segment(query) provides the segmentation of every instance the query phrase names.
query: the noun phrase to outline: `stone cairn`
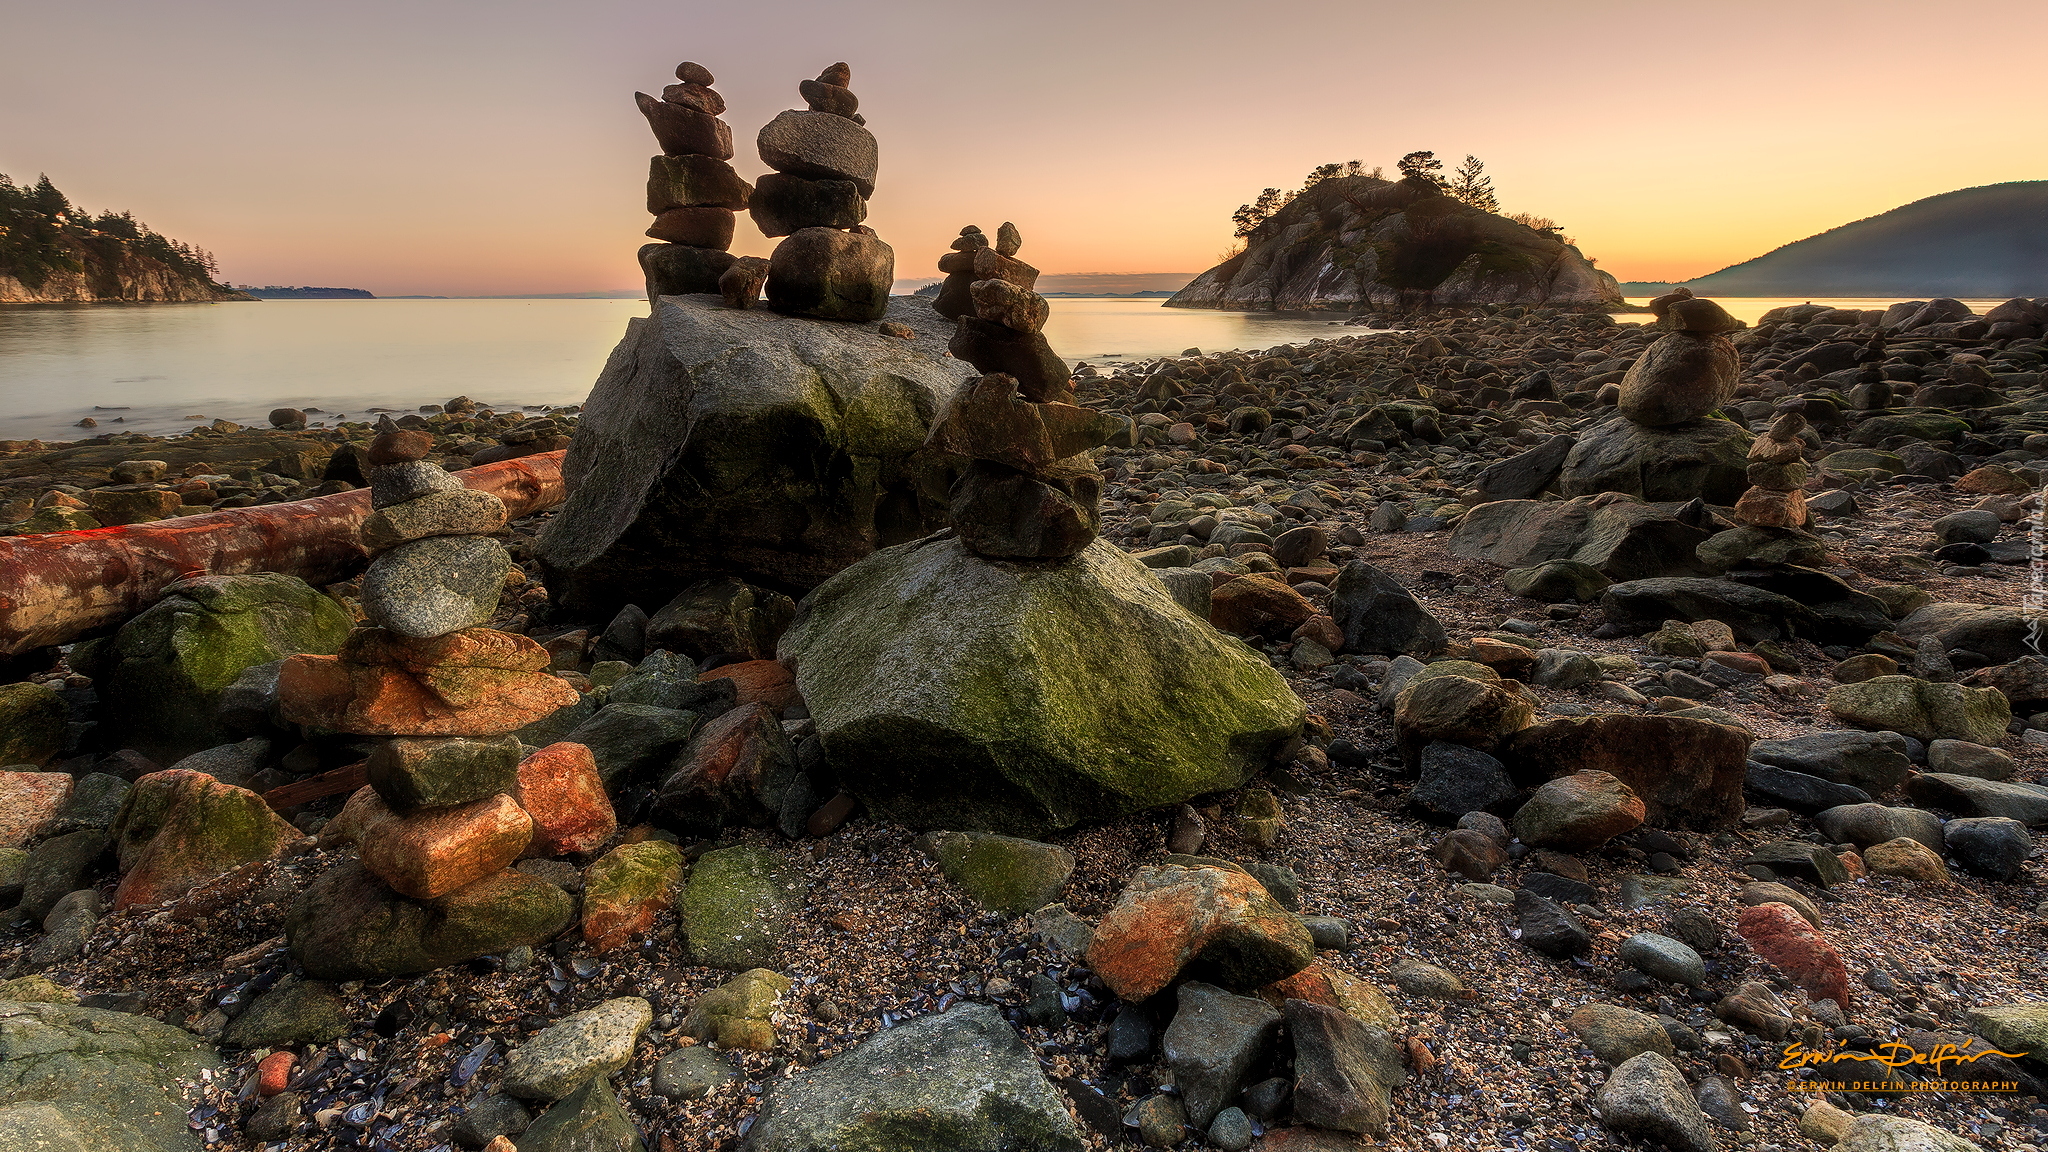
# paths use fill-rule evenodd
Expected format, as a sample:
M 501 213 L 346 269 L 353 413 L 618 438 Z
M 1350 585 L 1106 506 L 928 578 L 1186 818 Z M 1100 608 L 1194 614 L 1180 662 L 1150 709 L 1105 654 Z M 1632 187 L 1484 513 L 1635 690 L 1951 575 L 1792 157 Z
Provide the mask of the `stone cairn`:
M 737 210 L 747 208 L 752 188 L 730 165 L 733 149 L 730 127 L 718 117 L 726 110 L 723 98 L 712 89 L 714 75 L 697 63 L 685 62 L 676 67 L 677 83 L 666 86 L 660 99 L 638 91 L 634 95 L 663 152 L 650 160 L 646 210 L 656 218 L 646 234 L 660 242 L 643 246 L 638 253 L 650 296 L 720 292 L 722 275 L 737 262 L 728 250 L 734 235 Z
M 291 656 L 280 672 L 279 694 L 285 719 L 319 730 L 377 738 L 365 764 L 368 787 L 356 792 L 330 826 L 357 845 L 363 869 L 381 883 L 383 902 L 458 900 L 471 885 L 527 882 L 507 869 L 523 855 L 592 850 L 612 834 L 616 822 L 586 749 L 558 743 L 524 758 L 516 730 L 578 700 L 574 687 L 549 673 L 548 651 L 527 637 L 481 627 L 494 613 L 511 561 L 496 536 L 506 524 L 506 508 L 496 496 L 469 488 L 425 457 L 433 444 L 427 433 L 394 429 L 376 436 L 367 453 L 373 510 L 360 526 L 359 540 L 372 557 L 359 596 L 367 625 L 354 630 L 337 656 Z
M 1669 428 L 1700 420 L 1732 400 L 1739 377 L 1739 354 L 1724 334 L 1745 326 L 1712 301 L 1697 299 L 1685 288 L 1652 300 L 1648 306 L 1666 334 L 1648 347 L 1621 381 L 1617 403 L 1623 417 L 1649 428 Z
M 858 101 L 849 88 L 850 68 L 838 62 L 798 87 L 809 108 L 782 112 L 760 130 L 757 141 L 760 158 L 774 171 L 761 179 L 748 205 L 754 221 L 766 237 L 783 237 L 767 262 L 765 284 L 769 306 L 786 314 L 823 319 L 869 321 L 884 317 L 894 276 L 893 250 L 863 223 L 877 173 L 878 145 L 857 111 Z M 744 288 L 737 272 L 727 300 L 732 303 Z
M 1004 560 L 1065 558 L 1080 552 L 1097 536 L 1102 478 L 1088 453 L 1108 441 L 1119 427 L 1115 418 L 1071 403 L 1070 373 L 1041 334 L 1050 307 L 1033 289 L 1038 271 L 1014 258 L 1022 240 L 1013 224 L 1003 224 L 994 250 L 978 227 L 967 226 L 938 266 L 948 275 L 934 308 L 959 325 L 949 349 L 985 375 L 970 381 L 958 401 L 934 426 L 927 444 L 971 461 L 950 494 L 950 520 L 966 547 L 979 556 Z
M 1807 424 L 1803 414 L 1785 411 L 1754 441 L 1747 454 L 1747 473 L 1751 486 L 1734 507 L 1737 518 L 1756 528 L 1801 529 L 1809 518 L 1802 490 L 1810 469 L 1803 459 L 1804 444 L 1800 436 Z

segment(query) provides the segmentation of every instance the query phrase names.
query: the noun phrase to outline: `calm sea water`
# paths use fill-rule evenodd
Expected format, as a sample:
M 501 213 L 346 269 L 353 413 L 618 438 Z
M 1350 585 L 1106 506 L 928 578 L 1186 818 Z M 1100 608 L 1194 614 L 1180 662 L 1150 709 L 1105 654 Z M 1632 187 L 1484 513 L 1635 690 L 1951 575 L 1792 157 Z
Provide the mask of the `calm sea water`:
M 319 419 L 362 418 L 374 406 L 404 411 L 460 395 L 499 409 L 580 404 L 629 317 L 646 313 L 639 300 L 337 300 L 154 306 L 0 306 L 0 438 L 74 439 L 115 430 L 167 434 L 218 418 L 257 426 L 276 407 L 321 408 Z M 1054 300 L 1046 333 L 1062 356 L 1104 364 L 1200 350 L 1254 349 L 1358 332 L 1324 318 L 1167 309 L 1155 299 Z M 1794 300 L 1735 298 L 1722 303 L 1744 321 Z M 1892 301 L 1817 301 L 1853 307 L 1880 307 Z M 91 432 L 74 427 L 86 415 L 100 422 Z M 1971 302 L 1980 312 L 1997 301 Z

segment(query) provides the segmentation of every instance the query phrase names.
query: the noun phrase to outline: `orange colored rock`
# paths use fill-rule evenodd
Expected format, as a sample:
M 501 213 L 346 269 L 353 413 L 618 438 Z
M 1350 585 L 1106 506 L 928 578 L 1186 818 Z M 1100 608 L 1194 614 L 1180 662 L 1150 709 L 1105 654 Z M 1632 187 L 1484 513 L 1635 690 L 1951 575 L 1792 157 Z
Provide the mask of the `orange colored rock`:
M 1481 636 L 1468 641 L 1469 659 L 1488 666 L 1504 677 L 1514 679 L 1526 679 L 1536 663 L 1537 657 L 1533 650 L 1520 645 Z
M 450 808 L 424 810 L 405 817 L 394 812 L 372 793 L 362 804 L 356 840 L 363 866 L 401 895 L 427 901 L 502 871 L 518 857 L 533 836 L 534 821 L 510 796 L 504 795 Z
M 1212 594 L 1210 621 L 1219 630 L 1241 635 L 1257 634 L 1275 638 L 1285 636 L 1317 613 L 1312 603 L 1281 580 L 1265 574 L 1238 576 L 1216 588 Z
M 798 700 L 794 676 L 785 666 L 774 660 L 756 660 L 721 666 L 698 675 L 699 682 L 709 682 L 721 679 L 733 679 L 738 692 L 737 701 L 741 704 L 760 703 L 778 712 Z
M 1390 1028 L 1398 1024 L 1398 1018 L 1385 993 L 1377 987 L 1317 958 L 1301 971 L 1258 990 L 1259 997 L 1275 1007 L 1284 1008 L 1287 999 L 1298 999 L 1340 1010 L 1363 1023 Z
M 551 856 L 592 852 L 610 838 L 617 826 L 616 815 L 597 769 L 593 754 L 587 746 L 566 741 L 551 744 L 533 753 L 520 763 L 514 798 L 533 820 L 534 832 L 525 854 L 529 856 Z
M 1761 676 L 1768 675 L 1772 672 L 1770 665 L 1764 658 L 1753 653 L 1739 652 L 1717 652 L 1708 652 L 1705 659 L 1709 662 Z
M 242 865 L 275 857 L 300 837 L 298 831 L 274 813 L 257 793 L 222 782 L 203 772 L 172 769 L 153 772 L 136 780 L 110 830 L 123 876 L 114 894 L 115 910 L 177 899 L 201 884 Z
M 1793 908 L 1780 902 L 1767 902 L 1743 909 L 1738 918 L 1737 931 L 1758 955 L 1770 962 L 1815 999 L 1831 999 L 1846 1012 L 1852 1010 L 1847 969 L 1837 950 Z
M 283 713 L 291 721 L 334 731 L 371 735 L 442 736 L 491 736 L 516 730 L 578 700 L 578 693 L 565 681 L 540 671 L 547 667 L 547 651 L 528 638 L 485 629 L 472 629 L 422 641 L 409 640 L 375 629 L 354 632 L 339 656 L 300 655 L 287 659 L 280 674 L 279 691 Z
M 291 1051 L 278 1051 L 264 1058 L 257 1067 L 258 1081 L 257 1089 L 259 1096 L 266 1098 L 276 1095 L 287 1087 L 297 1057 Z
M 1986 465 L 1970 471 L 1954 481 L 1955 490 L 1963 493 L 1992 495 L 2023 494 L 2031 490 L 2026 481 L 2010 469 L 1995 465 Z
M 1167 865 L 1140 868 L 1099 924 L 1087 953 L 1090 966 L 1119 997 L 1132 1003 L 1146 999 L 1167 987 L 1184 973 L 1235 991 L 1251 991 L 1298 973 L 1315 959 L 1313 940 L 1299 918 L 1279 905 L 1258 881 L 1244 872 L 1219 868 Z
M 21 847 L 41 834 L 71 795 L 75 779 L 66 772 L 0 772 L 0 848 Z
M 1808 514 L 1803 493 L 1797 490 L 1779 492 L 1753 486 L 1740 497 L 1734 508 L 1735 518 L 1747 524 L 1764 527 L 1799 528 L 1808 520 Z
M 602 952 L 622 947 L 646 935 L 652 928 L 657 915 L 672 905 L 684 865 L 681 851 L 672 843 L 653 839 L 618 846 L 585 868 L 581 931 L 594 952 Z
M 1296 640 L 1309 639 L 1319 644 L 1332 653 L 1341 652 L 1344 641 L 1343 632 L 1335 624 L 1332 618 L 1326 615 L 1316 615 L 1295 629 L 1289 638 Z

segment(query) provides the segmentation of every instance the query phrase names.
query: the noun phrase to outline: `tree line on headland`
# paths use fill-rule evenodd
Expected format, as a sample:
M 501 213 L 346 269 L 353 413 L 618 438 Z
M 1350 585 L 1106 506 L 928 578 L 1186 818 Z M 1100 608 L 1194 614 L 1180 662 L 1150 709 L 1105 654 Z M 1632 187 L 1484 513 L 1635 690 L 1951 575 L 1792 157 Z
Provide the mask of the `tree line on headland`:
M 124 211 L 89 212 L 76 206 L 44 175 L 33 184 L 19 184 L 0 174 L 0 302 L 31 302 L 49 300 L 208 300 L 241 298 L 218 280 L 218 265 L 210 252 L 160 234 Z

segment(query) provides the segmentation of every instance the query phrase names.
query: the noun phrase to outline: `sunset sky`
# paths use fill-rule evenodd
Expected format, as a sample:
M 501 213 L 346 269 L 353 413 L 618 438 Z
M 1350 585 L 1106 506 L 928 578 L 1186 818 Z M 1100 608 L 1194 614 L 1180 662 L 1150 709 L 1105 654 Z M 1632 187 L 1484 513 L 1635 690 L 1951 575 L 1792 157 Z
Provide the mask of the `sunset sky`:
M 22 181 L 43 172 L 86 208 L 128 208 L 160 231 L 213 250 L 234 282 L 355 286 L 383 294 L 549 293 L 637 287 L 647 157 L 656 150 L 631 93 L 660 90 L 681 58 L 716 72 L 745 176 L 762 173 L 752 138 L 824 64 L 846 59 L 883 159 L 869 223 L 896 249 L 898 277 L 924 277 L 961 224 L 1016 221 L 1027 241 L 1021 256 L 1049 273 L 1199 272 L 1230 242 L 1230 211 L 1268 185 L 1294 186 L 1318 162 L 1355 159 L 1385 167 L 1415 148 L 1485 159 L 1505 208 L 1553 216 L 1598 264 L 1624 280 L 1696 277 L 1815 232 L 1956 187 L 2048 177 L 2048 140 L 2039 129 L 2039 56 L 2048 4 L 2005 5 L 1983 18 L 1913 0 L 1728 0 L 1714 5 L 1505 0 L 1302 0 L 1274 5 L 1187 0 L 1039 0 L 1034 4 L 883 0 L 879 3 L 465 0 L 198 0 L 56 4 L 0 0 L 8 63 L 0 72 L 0 170 Z M 743 220 L 736 250 L 764 255 L 769 244 Z

